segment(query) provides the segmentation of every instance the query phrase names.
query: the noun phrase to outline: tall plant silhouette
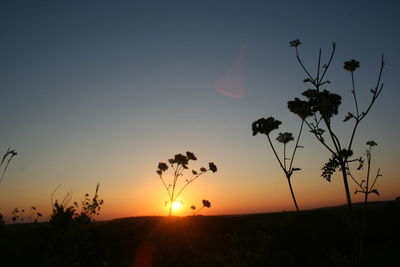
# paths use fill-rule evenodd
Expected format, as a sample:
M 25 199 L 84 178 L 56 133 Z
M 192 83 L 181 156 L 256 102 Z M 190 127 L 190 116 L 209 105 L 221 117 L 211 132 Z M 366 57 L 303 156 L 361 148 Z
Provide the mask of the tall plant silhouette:
M 7 151 L 5 154 L 4 154 L 0 163 L 0 171 L 2 167 L 3 169 L 0 179 L 0 183 L 3 181 L 4 177 L 5 174 L 10 162 L 11 162 L 12 158 L 17 155 L 17 152 L 13 149 L 12 151 L 9 147 Z M 4 164 L 4 168 L 3 166 Z
M 13 149 L 12 151 L 9 147 L 7 151 L 5 154 L 4 154 L 0 163 L 0 171 L 2 167 L 3 169 L 2 173 L 1 171 L 0 183 L 3 181 L 5 174 L 10 162 L 11 162 L 12 158 L 16 156 L 17 154 L 17 152 Z M 3 216 L 0 212 L 0 225 L 4 224 L 5 223 L 3 217 Z
M 379 191 L 375 187 L 377 181 L 382 175 L 379 167 L 374 178 L 371 181 L 371 174 L 372 148 L 378 144 L 374 141 L 369 141 L 366 143 L 367 147 L 365 155 L 367 162 L 367 169 L 365 178 L 360 180 L 356 178 L 354 174 L 351 172 L 351 168 L 347 165 L 347 171 L 349 176 L 353 180 L 357 187 L 354 194 L 360 193 L 364 194 L 364 201 L 362 222 L 361 229 L 360 241 L 359 250 L 359 256 L 361 259 L 363 252 L 363 248 L 367 225 L 367 210 L 368 198 L 370 194 L 375 194 L 379 197 Z M 361 156 L 358 160 L 359 164 L 356 170 L 361 170 L 364 164 L 364 160 Z
M 187 151 L 186 155 L 180 154 L 176 154 L 173 158 L 168 160 L 169 165 L 167 164 L 161 161 L 158 165 L 158 168 L 156 172 L 159 176 L 166 191 L 168 195 L 168 201 L 166 202 L 169 206 L 169 216 L 171 216 L 172 210 L 172 204 L 182 193 L 186 189 L 188 185 L 192 183 L 202 175 L 209 171 L 216 173 L 217 169 L 216 165 L 212 162 L 209 163 L 209 168 L 201 167 L 199 171 L 192 169 L 189 177 L 184 180 L 183 185 L 178 182 L 183 179 L 184 175 L 184 171 L 188 169 L 189 162 L 197 160 L 196 156 L 191 152 Z M 173 171 L 172 174 L 172 179 L 167 181 L 163 175 L 169 168 L 170 165 Z
M 309 112 L 304 121 L 310 131 L 318 141 L 330 152 L 331 156 L 322 169 L 322 177 L 329 181 L 338 168 L 341 172 L 350 216 L 353 220 L 352 203 L 348 180 L 347 163 L 353 161 L 351 157 L 353 154 L 353 145 L 357 130 L 359 125 L 370 111 L 383 89 L 383 84 L 381 81 L 384 65 L 384 59 L 382 55 L 377 80 L 375 86 L 370 90 L 371 96 L 370 100 L 365 109 L 361 111 L 358 101 L 358 93 L 356 89 L 355 75 L 355 71 L 360 67 L 360 63 L 354 59 L 344 62 L 343 68 L 350 73 L 351 83 L 351 92 L 355 107 L 353 112 L 348 112 L 342 122 L 353 121 L 349 141 L 340 140 L 333 127 L 332 123 L 334 116 L 338 115 L 339 109 L 341 102 L 341 96 L 322 88 L 332 83 L 326 77 L 327 72 L 331 66 L 332 60 L 335 54 L 336 44 L 332 42 L 332 49 L 328 60 L 326 64 L 321 64 L 321 59 L 322 49 L 319 50 L 316 73 L 312 75 L 310 70 L 306 67 L 301 58 L 299 52 L 299 47 L 301 43 L 298 39 L 290 42 L 290 46 L 295 49 L 297 61 L 307 77 L 302 81 L 311 85 L 312 89 L 305 90 L 302 94 L 307 100 L 301 100 L 298 98 L 288 102 L 288 107 L 290 111 L 300 116 L 304 115 L 304 108 Z
M 380 172 L 380 168 L 379 167 L 373 181 L 371 181 L 371 171 L 372 151 L 372 147 L 377 146 L 377 143 L 374 141 L 369 141 L 366 143 L 367 147 L 365 154 L 365 156 L 367 160 L 367 170 L 366 177 L 360 181 L 357 179 L 355 177 L 351 172 L 350 167 L 347 168 L 348 172 L 348 174 L 357 186 L 356 190 L 355 190 L 354 194 L 360 193 L 364 194 L 364 207 L 366 207 L 368 202 L 368 196 L 371 194 L 375 194 L 379 197 L 379 192 L 375 187 L 378 178 L 382 176 Z M 359 160 L 360 164 L 357 169 L 359 170 L 363 168 L 364 160 L 361 156 Z
M 291 194 L 296 210 L 299 211 L 299 209 L 294 192 L 291 181 L 292 176 L 295 171 L 302 170 L 299 168 L 293 167 L 293 164 L 297 149 L 300 148 L 299 143 L 304 123 L 304 119 L 302 119 L 301 125 L 296 139 L 296 143 L 292 153 L 291 159 L 287 157 L 287 151 L 286 147 L 288 143 L 294 140 L 293 134 L 288 132 L 280 133 L 276 139 L 279 143 L 283 144 L 283 154 L 282 161 L 279 156 L 271 140 L 270 134 L 273 130 L 278 129 L 281 122 L 272 117 L 265 118 L 261 118 L 256 121 L 252 123 L 252 128 L 253 136 L 259 134 L 263 134 L 267 136 L 267 139 L 278 162 L 287 179 Z M 286 162 L 289 161 L 289 164 Z

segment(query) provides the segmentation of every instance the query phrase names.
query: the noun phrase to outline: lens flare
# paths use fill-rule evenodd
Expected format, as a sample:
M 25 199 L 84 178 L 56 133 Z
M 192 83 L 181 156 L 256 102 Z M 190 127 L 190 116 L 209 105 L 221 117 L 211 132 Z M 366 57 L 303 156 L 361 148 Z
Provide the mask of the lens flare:
M 242 47 L 239 55 L 237 59 L 233 65 L 229 68 L 225 75 L 220 78 L 215 85 L 214 88 L 216 91 L 224 95 L 234 98 L 243 98 L 245 94 L 244 77 L 244 60 L 245 52 L 247 48 L 246 42 Z
M 176 211 L 180 209 L 182 207 L 182 203 L 179 201 L 174 201 L 171 206 L 172 208 L 172 210 Z

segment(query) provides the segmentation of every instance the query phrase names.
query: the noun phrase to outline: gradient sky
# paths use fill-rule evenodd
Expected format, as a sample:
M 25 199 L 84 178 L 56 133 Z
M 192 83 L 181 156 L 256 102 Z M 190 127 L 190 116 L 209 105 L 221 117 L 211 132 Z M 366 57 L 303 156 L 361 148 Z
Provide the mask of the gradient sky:
M 220 169 L 217 173 L 204 175 L 181 196 L 185 207 L 179 214 L 188 215 L 192 204 L 200 206 L 202 198 L 210 200 L 213 206 L 201 214 L 233 214 L 290 210 L 294 209 L 286 181 L 264 137 L 251 135 L 251 123 L 261 117 L 273 116 L 282 121 L 280 131 L 297 131 L 300 121 L 285 108 L 287 101 L 299 96 L 308 87 L 301 82 L 305 77 L 296 61 L 294 51 L 287 42 L 299 38 L 303 43 L 300 49 L 306 64 L 315 68 L 318 49 L 322 48 L 326 60 L 332 42 L 337 42 L 337 52 L 328 76 L 333 84 L 326 88 L 344 96 L 340 114 L 334 124 L 340 136 L 348 138 L 352 125 L 340 122 L 348 111 L 353 111 L 350 74 L 342 69 L 343 61 L 355 58 L 362 63 L 356 74 L 361 106 L 365 107 L 377 77 L 381 54 L 385 54 L 384 90 L 373 109 L 359 128 L 354 154 L 361 155 L 365 150 L 365 141 L 374 140 L 379 144 L 373 151 L 373 169 L 380 167 L 383 175 L 378 184 L 381 194 L 380 200 L 393 199 L 400 194 L 399 165 L 399 71 L 399 1 L 262 1 L 0 1 L 0 76 L 1 110 L 0 152 L 4 153 L 9 146 L 19 153 L 13 160 L 4 180 L 0 185 L 0 212 L 8 216 L 13 208 L 27 208 L 34 205 L 48 217 L 50 210 L 50 194 L 59 184 L 63 185 L 54 198 L 62 199 L 67 191 L 73 189 L 73 200 L 81 201 L 85 192 L 93 193 L 96 183 L 100 182 L 100 195 L 105 201 L 100 219 L 131 216 L 168 214 L 163 204 L 167 197 L 155 171 L 158 163 L 176 154 L 191 151 L 199 158 L 194 167 L 200 167 L 213 160 Z M 330 155 L 307 132 L 300 143 L 306 147 L 299 152 L 295 165 L 304 169 L 292 178 L 300 209 L 305 209 L 346 203 L 341 177 L 336 175 L 331 183 L 322 179 L 320 169 Z

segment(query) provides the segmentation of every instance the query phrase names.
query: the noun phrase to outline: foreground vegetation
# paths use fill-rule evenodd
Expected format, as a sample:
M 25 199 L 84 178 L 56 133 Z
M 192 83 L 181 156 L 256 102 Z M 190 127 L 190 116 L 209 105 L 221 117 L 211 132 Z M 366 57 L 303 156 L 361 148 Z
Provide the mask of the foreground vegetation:
M 70 227 L 69 231 L 55 231 L 49 223 L 23 224 L 7 224 L 0 232 L 1 266 L 351 266 L 354 247 L 350 235 L 350 222 L 345 206 L 305 211 L 235 216 L 146 217 L 127 218 Z M 365 239 L 365 254 L 361 262 L 362 266 L 390 266 L 397 261 L 397 256 L 400 246 L 400 200 L 387 202 L 372 202 L 368 209 L 370 226 Z M 362 206 L 354 206 L 356 218 L 362 218 Z
M 16 208 L 12 211 L 12 225 L 5 225 L 2 213 L 0 216 L 0 264 L 8 266 L 303 266 L 389 266 L 398 250 L 399 230 L 399 201 L 368 205 L 368 194 L 380 194 L 374 186 L 381 175 L 379 168 L 374 180 L 371 179 L 371 147 L 377 144 L 373 141 L 367 141 L 368 148 L 366 152 L 367 166 L 366 178 L 357 179 L 353 174 L 351 164 L 358 161 L 357 170 L 362 170 L 365 161 L 364 157 L 354 158 L 353 146 L 358 126 L 370 111 L 383 89 L 382 76 L 385 63 L 382 56 L 376 83 L 369 91 L 370 99 L 365 110 L 359 109 L 358 90 L 356 92 L 355 73 L 361 63 L 354 59 L 344 62 L 343 68 L 351 74 L 351 93 L 355 107 L 342 118 L 343 122 L 351 121 L 349 140 L 339 139 L 332 120 L 339 115 L 339 107 L 343 101 L 341 96 L 324 88 L 332 83 L 325 78 L 337 48 L 334 42 L 328 61 L 323 65 L 321 48 L 318 55 L 317 68 L 315 75 L 305 65 L 299 54 L 300 41 L 296 39 L 288 43 L 295 49 L 297 61 L 307 77 L 302 81 L 310 87 L 302 93 L 303 100 L 297 97 L 287 103 L 290 111 L 300 117 L 301 123 L 292 153 L 287 152 L 288 143 L 295 140 L 293 134 L 288 132 L 279 133 L 276 140 L 283 145 L 283 153 L 279 155 L 271 139 L 270 133 L 279 128 L 281 122 L 272 117 L 258 119 L 252 123 L 252 135 L 266 135 L 269 144 L 286 178 L 297 213 L 262 214 L 258 215 L 180 218 L 171 217 L 174 204 L 179 204 L 178 198 L 190 184 L 207 172 L 215 173 L 218 167 L 210 161 L 207 168 L 193 169 L 189 173 L 189 162 L 198 160 L 194 153 L 177 154 L 166 162 L 159 162 L 156 170 L 169 198 L 164 202 L 169 208 L 169 218 L 155 217 L 122 219 L 108 222 L 94 223 L 94 216 L 99 215 L 103 202 L 98 196 L 99 183 L 92 198 L 87 193 L 81 203 L 72 202 L 72 189 L 60 201 L 52 199 L 60 186 L 51 194 L 52 213 L 48 222 L 38 224 L 37 218 L 43 216 L 32 206 L 28 217 L 37 222 L 32 224 L 15 224 L 22 221 L 25 210 Z M 344 207 L 300 212 L 291 182 L 294 172 L 302 170 L 294 165 L 294 158 L 298 148 L 304 148 L 298 143 L 304 126 L 329 153 L 330 157 L 322 168 L 322 177 L 330 182 L 334 172 L 340 172 L 343 179 L 348 211 L 344 211 Z M 356 192 L 365 195 L 363 208 L 357 207 L 353 212 L 349 178 L 356 184 Z M 18 154 L 9 148 L 0 162 L 1 184 L 11 159 Z M 198 210 L 192 205 L 193 215 L 198 214 L 204 207 L 211 208 L 211 202 L 203 199 L 203 207 Z M 170 180 L 166 174 L 169 169 Z

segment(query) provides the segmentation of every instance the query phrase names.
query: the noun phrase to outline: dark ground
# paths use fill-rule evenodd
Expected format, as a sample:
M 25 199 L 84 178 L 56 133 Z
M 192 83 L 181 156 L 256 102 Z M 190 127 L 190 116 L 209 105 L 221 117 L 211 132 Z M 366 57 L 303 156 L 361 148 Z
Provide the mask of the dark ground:
M 75 225 L 63 230 L 55 229 L 47 223 L 5 225 L 0 231 L 0 266 L 176 266 L 333 266 L 352 266 L 355 248 L 349 219 L 346 207 L 335 207 L 299 212 L 289 212 L 233 216 L 211 216 L 181 217 L 140 217 L 126 218 L 86 225 Z M 370 203 L 368 211 L 368 222 L 364 253 L 359 266 L 400 266 L 400 205 L 400 201 Z M 361 206 L 356 204 L 355 209 L 358 229 L 362 211 Z

